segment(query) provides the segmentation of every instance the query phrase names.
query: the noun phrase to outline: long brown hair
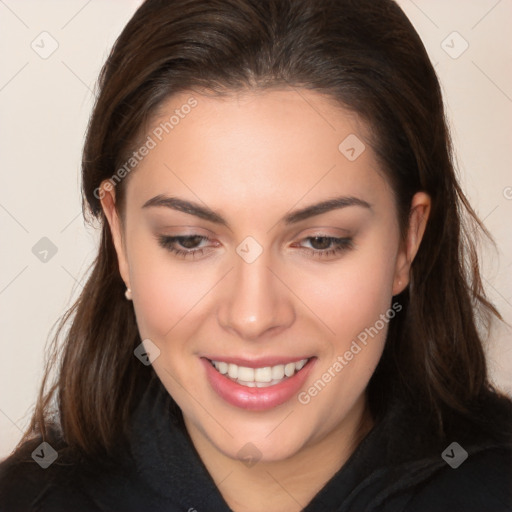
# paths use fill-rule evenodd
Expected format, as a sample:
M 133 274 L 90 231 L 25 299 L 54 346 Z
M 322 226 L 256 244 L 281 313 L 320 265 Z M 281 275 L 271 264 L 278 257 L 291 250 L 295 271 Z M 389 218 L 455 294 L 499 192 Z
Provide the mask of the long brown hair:
M 146 0 L 121 33 L 100 73 L 98 94 L 85 141 L 82 166 L 84 215 L 100 222 L 102 233 L 100 247 L 82 294 L 63 319 L 56 334 L 34 415 L 24 440 L 58 427 L 69 449 L 95 458 L 112 456 L 125 434 L 125 426 L 138 398 L 137 389 L 155 376 L 153 368 L 142 365 L 132 352 L 140 342 L 132 304 L 125 299 L 112 238 L 97 193 L 99 185 L 123 165 L 163 101 L 178 92 L 198 90 L 220 95 L 235 91 L 289 87 L 310 89 L 326 95 L 343 107 L 356 113 L 371 126 L 371 144 L 393 189 L 403 236 L 406 230 L 411 197 L 421 189 L 432 197 L 431 215 L 418 253 L 412 266 L 410 287 L 397 297 L 404 310 L 391 321 L 385 351 L 368 387 L 369 403 L 375 417 L 384 415 L 392 396 L 420 404 L 426 417 L 433 418 L 437 435 L 446 435 L 446 419 L 451 413 L 484 425 L 478 404 L 489 395 L 507 401 L 490 384 L 478 325 L 500 315 L 484 296 L 475 243 L 477 232 L 488 234 L 467 201 L 457 180 L 439 83 L 420 38 L 400 8 L 391 0 Z M 126 178 L 116 185 L 117 207 L 122 211 Z M 57 370 L 57 378 L 47 390 L 51 370 Z M 52 398 L 56 398 L 58 418 L 52 415 Z

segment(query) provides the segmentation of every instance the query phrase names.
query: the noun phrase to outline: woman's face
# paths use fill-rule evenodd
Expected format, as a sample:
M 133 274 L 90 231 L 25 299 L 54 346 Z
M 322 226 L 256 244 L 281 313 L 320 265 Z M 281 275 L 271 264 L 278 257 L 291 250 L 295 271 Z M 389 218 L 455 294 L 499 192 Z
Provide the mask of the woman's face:
M 232 458 L 254 455 L 263 460 L 282 460 L 330 436 L 354 432 L 365 408 L 365 389 L 383 351 L 389 319 L 401 313 L 392 298 L 407 285 L 409 265 L 420 239 L 428 207 L 424 194 L 415 195 L 417 224 L 408 243 L 400 244 L 397 214 L 391 190 L 370 147 L 364 141 L 364 126 L 354 115 L 335 107 L 326 97 L 311 91 L 286 89 L 215 98 L 192 93 L 177 94 L 164 104 L 135 157 L 138 163 L 127 179 L 125 211 L 121 228 L 112 205 L 115 190 L 106 194 L 102 202 L 114 234 L 122 278 L 131 289 L 140 335 L 153 358 L 159 352 L 152 364 L 163 384 L 181 408 L 190 434 Z M 210 361 L 220 361 L 217 370 Z

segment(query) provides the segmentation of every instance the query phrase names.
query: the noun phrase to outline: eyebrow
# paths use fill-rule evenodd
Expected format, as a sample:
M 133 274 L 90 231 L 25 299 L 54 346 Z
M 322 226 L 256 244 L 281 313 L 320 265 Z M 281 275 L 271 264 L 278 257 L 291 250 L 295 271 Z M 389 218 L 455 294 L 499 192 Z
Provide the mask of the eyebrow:
M 229 223 L 219 214 L 210 208 L 191 201 L 186 200 L 175 197 L 171 197 L 159 194 L 145 202 L 142 208 L 157 207 L 164 207 L 192 215 L 216 224 L 222 225 L 229 228 Z M 367 202 L 354 196 L 341 196 L 314 204 L 292 212 L 285 215 L 281 221 L 288 225 L 297 223 L 304 220 L 336 209 L 340 209 L 352 206 L 357 206 L 372 210 L 372 206 Z

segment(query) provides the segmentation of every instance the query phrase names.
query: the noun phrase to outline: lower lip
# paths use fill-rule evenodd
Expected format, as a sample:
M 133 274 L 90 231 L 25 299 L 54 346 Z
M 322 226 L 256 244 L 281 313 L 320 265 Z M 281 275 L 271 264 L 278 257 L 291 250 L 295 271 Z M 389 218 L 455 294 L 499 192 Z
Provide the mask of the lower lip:
M 243 409 L 260 411 L 270 409 L 286 402 L 296 394 L 303 385 L 317 358 L 311 358 L 302 369 L 290 377 L 277 384 L 261 388 L 244 386 L 219 373 L 212 365 L 208 359 L 200 358 L 205 366 L 208 380 L 212 388 L 216 391 L 219 396 L 232 405 Z

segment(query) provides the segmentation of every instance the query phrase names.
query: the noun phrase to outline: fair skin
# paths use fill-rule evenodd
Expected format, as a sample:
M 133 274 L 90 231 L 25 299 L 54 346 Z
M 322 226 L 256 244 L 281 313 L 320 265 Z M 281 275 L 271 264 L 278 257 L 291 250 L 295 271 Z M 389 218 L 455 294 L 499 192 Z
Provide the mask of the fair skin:
M 359 157 L 351 162 L 337 147 L 350 133 L 365 141 L 365 125 L 317 92 L 286 90 L 234 94 L 222 99 L 184 92 L 169 99 L 151 125 L 157 126 L 194 95 L 199 104 L 142 159 L 125 184 L 126 203 L 122 218 L 115 208 L 115 190 L 104 189 L 102 205 L 113 234 L 121 276 L 131 291 L 141 339 L 150 339 L 162 351 L 152 367 L 183 412 L 186 428 L 198 453 L 230 508 L 237 512 L 301 510 L 345 462 L 374 423 L 367 407 L 365 390 L 381 356 L 387 332 L 387 323 L 307 404 L 299 402 L 297 394 L 283 403 L 265 410 L 247 410 L 227 402 L 209 384 L 201 358 L 208 354 L 253 358 L 267 356 L 314 357 L 314 363 L 300 391 L 308 390 L 365 329 L 370 327 L 390 309 L 394 297 L 408 285 L 411 264 L 421 241 L 430 209 L 430 197 L 420 192 L 413 197 L 407 240 L 400 240 L 397 215 L 391 190 L 368 143 Z M 209 207 L 228 222 L 227 226 L 163 206 L 142 206 L 158 194 L 175 197 Z M 282 217 L 305 207 L 342 196 L 360 199 L 363 203 L 337 208 L 287 224 Z M 203 249 L 202 253 L 182 257 L 159 245 L 157 236 L 206 236 L 208 240 L 186 245 L 173 243 L 180 251 Z M 249 235 L 262 247 L 262 253 L 250 264 L 237 254 L 236 248 Z M 260 458 L 254 466 L 241 463 L 239 452 L 248 442 L 255 446 Z M 328 237 L 352 239 L 352 245 L 336 253 Z

